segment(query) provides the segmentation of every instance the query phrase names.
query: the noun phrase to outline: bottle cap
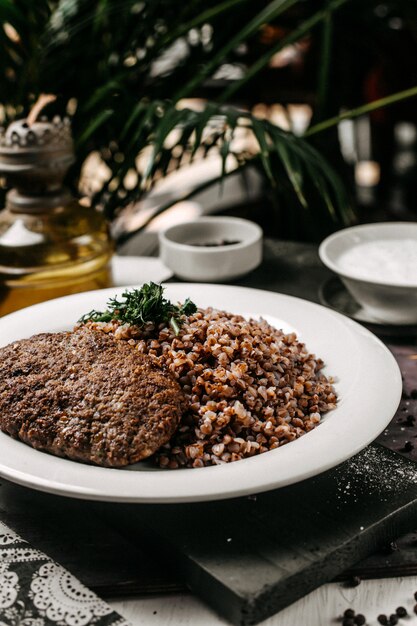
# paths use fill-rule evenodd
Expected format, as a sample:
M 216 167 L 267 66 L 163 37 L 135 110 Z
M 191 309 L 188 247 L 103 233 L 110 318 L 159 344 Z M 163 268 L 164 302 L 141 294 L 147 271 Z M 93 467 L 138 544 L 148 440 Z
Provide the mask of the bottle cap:
M 38 194 L 61 188 L 63 179 L 68 169 L 75 159 L 71 128 L 69 119 L 56 117 L 51 121 L 42 117 L 30 124 L 26 119 L 14 121 L 6 129 L 0 128 L 0 174 L 6 177 L 9 184 L 15 185 L 21 192 Z

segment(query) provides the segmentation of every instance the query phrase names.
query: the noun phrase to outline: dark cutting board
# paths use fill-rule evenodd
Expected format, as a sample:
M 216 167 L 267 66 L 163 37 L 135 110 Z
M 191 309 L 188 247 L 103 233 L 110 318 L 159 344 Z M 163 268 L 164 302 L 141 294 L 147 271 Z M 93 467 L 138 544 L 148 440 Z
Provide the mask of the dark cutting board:
M 116 523 L 132 538 L 139 527 L 149 531 L 149 541 L 174 557 L 188 587 L 234 624 L 255 624 L 295 601 L 396 537 L 414 527 L 417 521 L 417 465 L 382 446 L 372 445 L 348 462 L 322 475 L 290 487 L 252 497 L 213 503 L 201 503 L 181 505 L 125 506 L 119 508 Z M 112 519 L 114 514 L 107 506 L 102 508 L 107 519 Z
M 414 534 L 398 541 L 399 550 L 387 551 L 391 542 L 404 533 L 417 529 L 417 477 L 416 452 L 417 380 L 417 356 L 413 347 L 390 346 L 399 361 L 404 377 L 404 396 L 400 407 L 390 426 L 378 439 L 383 445 L 374 445 L 339 467 L 303 483 L 265 494 L 223 502 L 181 505 L 114 505 L 72 500 L 34 492 L 3 481 L 0 491 L 0 519 L 21 533 L 25 538 L 67 567 L 86 584 L 103 595 L 114 595 L 173 591 L 188 587 L 236 625 L 257 623 L 328 580 L 356 575 L 374 577 L 417 572 L 417 551 Z

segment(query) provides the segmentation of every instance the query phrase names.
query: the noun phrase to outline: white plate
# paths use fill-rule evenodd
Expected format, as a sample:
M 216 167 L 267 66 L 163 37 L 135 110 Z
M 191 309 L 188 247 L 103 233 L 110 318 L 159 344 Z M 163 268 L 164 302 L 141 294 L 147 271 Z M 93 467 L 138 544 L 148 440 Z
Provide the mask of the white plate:
M 278 488 L 318 474 L 340 463 L 358 452 L 378 436 L 393 416 L 400 400 L 402 386 L 399 368 L 392 354 L 374 335 L 348 318 L 321 306 L 294 297 L 246 288 L 204 284 L 168 284 L 165 295 L 175 302 L 190 297 L 200 307 L 212 306 L 234 312 L 256 315 L 263 314 L 286 329 L 294 328 L 310 350 L 325 360 L 326 373 L 335 377 L 339 402 L 336 409 L 328 413 L 318 427 L 301 438 L 282 447 L 255 457 L 224 465 L 197 469 L 167 470 L 150 469 L 146 464 L 137 464 L 129 469 L 113 469 L 91 466 L 48 455 L 0 433 L 0 475 L 7 479 L 35 489 L 78 498 L 126 502 L 184 502 L 230 498 Z M 74 295 L 46 302 L 11 314 L 0 319 L 0 345 L 37 333 L 70 329 L 78 318 L 88 310 L 105 308 L 106 302 L 118 290 L 114 288 Z

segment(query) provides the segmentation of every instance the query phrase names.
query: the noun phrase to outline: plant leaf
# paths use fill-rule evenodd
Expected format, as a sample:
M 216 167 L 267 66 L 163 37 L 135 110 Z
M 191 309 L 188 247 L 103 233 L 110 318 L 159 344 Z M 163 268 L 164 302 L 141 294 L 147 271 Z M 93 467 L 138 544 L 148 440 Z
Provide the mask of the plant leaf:
M 86 143 L 89 138 L 114 114 L 114 111 L 110 109 L 106 109 L 96 116 L 86 128 L 78 138 L 77 142 L 77 146 L 81 146 L 82 144 Z
M 187 96 L 191 93 L 209 76 L 211 75 L 224 60 L 230 52 L 256 32 L 264 24 L 275 18 L 292 6 L 298 3 L 298 0 L 273 0 L 241 29 L 237 34 L 230 38 L 226 45 L 217 52 L 210 61 L 203 66 L 198 74 L 193 77 L 189 82 L 178 90 L 172 99 L 176 101 Z
M 255 117 L 251 121 L 252 125 L 252 129 L 257 140 L 260 148 L 260 157 L 266 174 L 270 180 L 271 184 L 275 186 L 275 179 L 271 167 L 269 159 L 270 153 L 270 144 L 269 146 L 266 132 L 268 127 L 260 120 Z
M 225 102 L 245 84 L 248 82 L 265 67 L 273 56 L 286 47 L 295 43 L 301 39 L 306 35 L 320 22 L 325 19 L 328 13 L 336 10 L 351 0 L 332 0 L 326 9 L 321 9 L 305 20 L 286 36 L 279 40 L 276 44 L 269 47 L 268 51 L 259 57 L 245 72 L 243 77 L 232 82 L 223 92 L 217 100 L 220 102 Z
M 286 171 L 289 179 L 301 204 L 305 209 L 308 208 L 308 203 L 302 190 L 303 180 L 301 163 L 296 153 L 289 150 L 287 145 L 283 142 L 279 141 L 276 144 L 276 149 L 280 157 Z

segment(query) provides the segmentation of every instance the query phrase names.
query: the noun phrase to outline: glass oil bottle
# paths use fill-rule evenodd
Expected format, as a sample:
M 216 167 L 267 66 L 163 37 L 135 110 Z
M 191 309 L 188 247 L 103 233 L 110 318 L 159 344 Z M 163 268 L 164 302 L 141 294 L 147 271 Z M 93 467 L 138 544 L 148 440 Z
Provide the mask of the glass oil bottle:
M 6 196 L 6 206 L 0 213 L 0 316 L 41 301 L 73 293 L 111 286 L 110 260 L 112 255 L 112 246 L 105 218 L 98 211 L 80 205 L 62 184 L 65 174 L 74 160 L 74 152 L 69 121 L 56 118 L 51 122 L 43 118 L 30 124 L 25 120 L 14 122 L 5 130 L 0 131 L 0 175 L 5 177 L 8 184 L 13 186 Z

